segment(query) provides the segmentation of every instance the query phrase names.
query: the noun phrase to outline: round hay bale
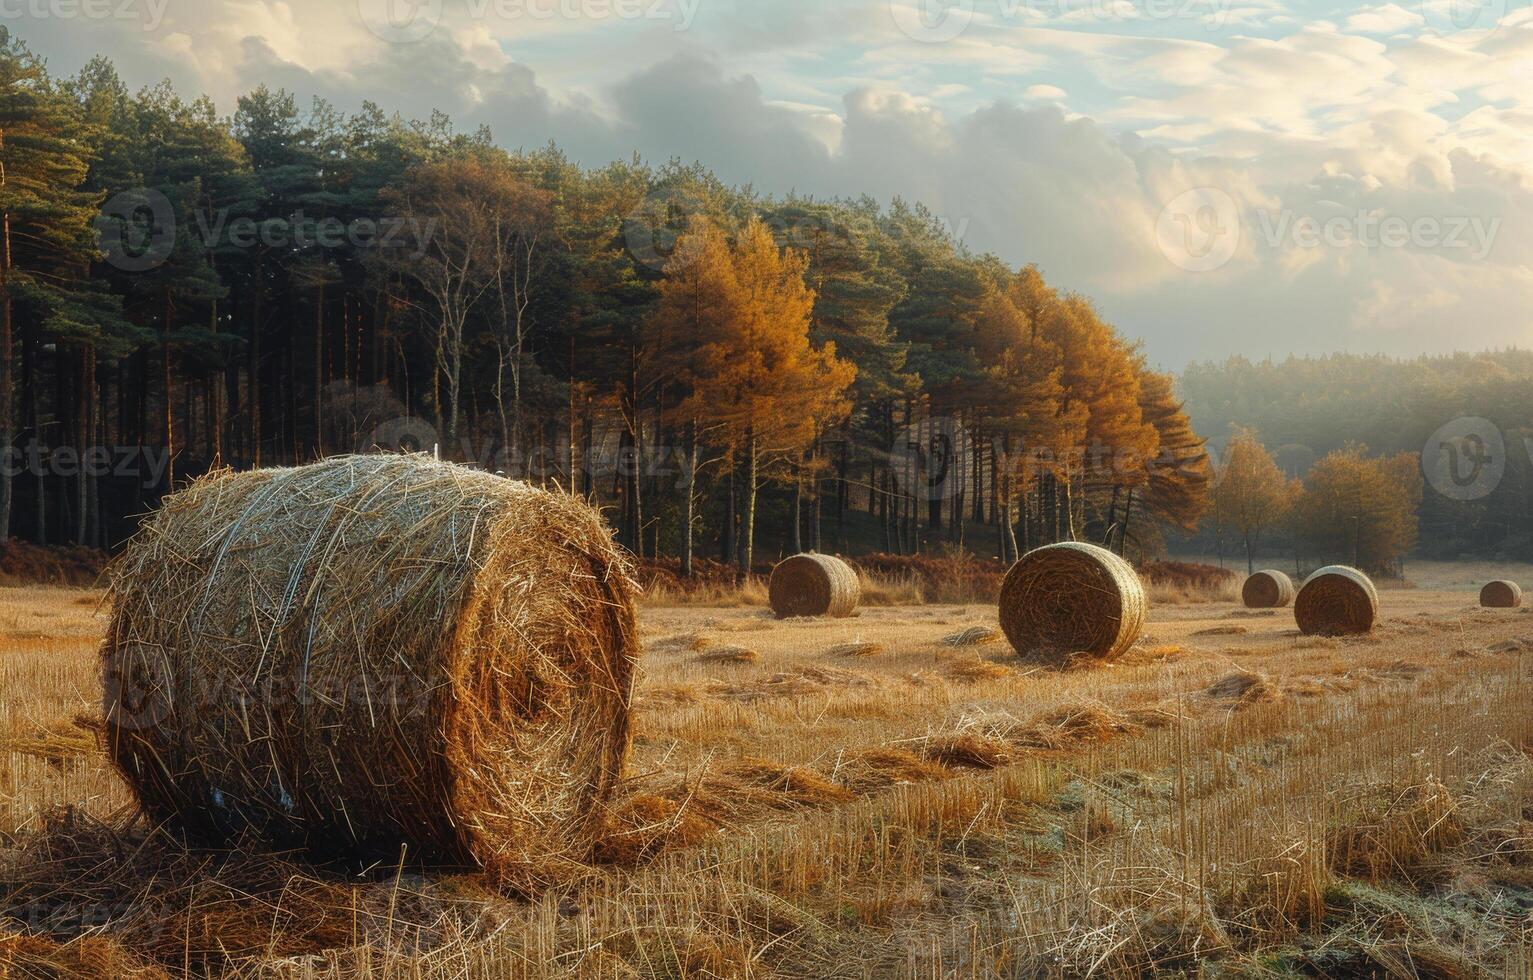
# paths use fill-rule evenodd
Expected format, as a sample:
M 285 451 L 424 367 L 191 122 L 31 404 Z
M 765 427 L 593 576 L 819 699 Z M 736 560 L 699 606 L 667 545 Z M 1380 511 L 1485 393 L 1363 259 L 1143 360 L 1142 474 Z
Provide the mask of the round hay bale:
M 1490 608 L 1516 608 L 1522 606 L 1522 590 L 1519 584 L 1508 580 L 1496 580 L 1488 583 L 1483 587 L 1480 593 L 1480 606 Z
M 848 617 L 854 613 L 860 600 L 860 581 L 851 566 L 838 557 L 809 552 L 796 555 L 783 560 L 774 567 L 769 580 L 769 595 L 771 607 L 778 618 L 810 616 Z
M 1259 609 L 1281 608 L 1290 605 L 1295 599 L 1296 591 L 1291 578 L 1282 571 L 1268 569 L 1256 572 L 1247 578 L 1242 588 L 1242 598 L 1244 606 L 1248 608 Z
M 195 838 L 222 842 L 250 830 L 273 844 L 365 857 L 422 862 L 482 867 L 504 883 L 537 888 L 586 853 L 628 751 L 632 678 L 638 651 L 629 565 L 596 512 L 580 500 L 423 456 L 378 455 L 336 458 L 300 468 L 215 473 L 168 497 L 113 565 L 108 582 L 116 610 L 102 651 L 107 750 L 151 819 L 179 825 Z
M 1303 634 L 1329 636 L 1359 634 L 1370 632 L 1378 615 L 1378 599 L 1375 587 L 1367 575 L 1353 567 L 1337 565 L 1324 567 L 1311 574 L 1300 589 L 1294 605 L 1296 623 Z
M 1084 543 L 1068 542 L 1038 548 L 1023 556 L 1006 574 L 1000 590 L 999 613 L 1001 627 L 1016 651 L 1023 656 L 1062 665 L 1074 654 L 1083 653 L 1102 660 L 1114 659 L 1130 647 L 1141 633 L 1149 605 L 1139 576 L 1126 561 L 1104 548 Z

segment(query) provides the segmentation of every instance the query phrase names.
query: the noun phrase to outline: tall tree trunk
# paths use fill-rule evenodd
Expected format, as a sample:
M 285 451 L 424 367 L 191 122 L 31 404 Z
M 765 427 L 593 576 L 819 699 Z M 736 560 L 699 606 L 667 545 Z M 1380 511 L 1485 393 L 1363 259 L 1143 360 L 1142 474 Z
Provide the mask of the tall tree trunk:
M 262 464 L 262 411 L 264 391 L 261 382 L 262 343 L 264 330 L 261 312 L 263 258 L 259 253 L 256 258 L 256 272 L 252 298 L 252 317 L 247 369 L 249 413 L 249 451 L 254 467 L 259 468 Z
M 737 560 L 736 553 L 737 475 L 737 461 L 731 456 L 729 461 L 728 496 L 723 529 L 721 536 L 721 558 L 724 563 L 732 563 Z
M 569 379 L 568 416 L 568 459 L 570 490 L 572 494 L 579 495 L 583 492 L 581 474 L 581 458 L 578 450 L 579 440 L 577 418 L 577 388 L 574 371 L 575 351 L 574 334 L 572 330 L 568 341 L 567 374 Z
M 89 459 L 93 442 L 94 370 L 94 352 L 90 345 L 83 345 L 79 355 L 76 400 L 76 439 L 78 462 L 74 540 L 78 546 L 88 545 L 91 471 Z
M 1009 562 L 1017 560 L 1021 554 L 1015 534 L 1014 499 L 1012 494 L 1008 492 L 1006 498 L 1004 520 L 1007 546 L 1010 552 Z M 1005 479 L 1009 483 L 1011 479 L 1008 475 Z
M 35 326 L 27 331 L 24 350 L 25 360 L 24 376 L 26 395 L 27 426 L 30 431 L 29 452 L 35 483 L 35 506 L 34 541 L 40 545 L 48 544 L 48 498 L 46 486 L 47 467 L 43 463 L 45 452 L 40 416 L 41 393 L 39 389 L 38 360 L 40 356 L 40 344 L 37 336 L 38 330 Z
M 173 311 L 173 299 L 169 288 L 164 288 L 163 293 L 163 313 L 161 353 L 161 377 L 163 400 L 163 436 L 167 462 L 166 467 L 165 490 L 169 490 L 174 484 L 175 462 L 175 446 L 173 426 L 173 400 L 171 358 L 171 339 Z
M 696 484 L 698 468 L 698 442 L 696 420 L 691 420 L 688 425 L 687 471 L 685 489 L 685 509 L 681 571 L 682 577 L 691 577 L 693 573 L 693 559 L 695 524 Z
M 802 542 L 803 488 L 803 473 L 798 473 L 795 480 L 793 508 L 792 537 L 792 552 L 797 554 L 803 551 Z
M 324 328 L 325 285 L 319 284 L 316 291 L 313 360 L 314 395 L 314 455 L 316 459 L 323 458 L 325 454 L 323 427 L 323 391 L 325 383 L 323 359 L 325 335 Z
M 10 289 L 10 272 L 12 263 L 10 215 L 6 212 L 0 219 L 0 546 L 8 541 L 13 498 L 12 471 L 9 458 L 14 437 L 14 403 L 13 304 Z M 0 169 L 0 184 L 4 184 L 4 172 Z
M 1112 551 L 1114 544 L 1114 540 L 1118 531 L 1116 522 L 1118 502 L 1121 489 L 1118 485 L 1114 483 L 1105 522 L 1105 530 L 1102 545 Z
M 748 429 L 746 438 L 745 511 L 741 539 L 742 560 L 741 564 L 742 574 L 749 575 L 753 566 L 755 518 L 757 497 L 758 465 L 756 438 L 753 430 Z
M 822 500 L 825 483 L 824 479 L 816 475 L 812 487 L 812 522 L 811 526 L 812 546 L 817 553 L 823 551 L 822 540 Z M 816 453 L 817 461 L 820 453 Z
M 1132 511 L 1134 496 L 1134 487 L 1130 486 L 1126 492 L 1122 516 L 1120 520 L 1118 534 L 1118 546 L 1117 551 L 1119 555 L 1126 558 L 1127 537 Z

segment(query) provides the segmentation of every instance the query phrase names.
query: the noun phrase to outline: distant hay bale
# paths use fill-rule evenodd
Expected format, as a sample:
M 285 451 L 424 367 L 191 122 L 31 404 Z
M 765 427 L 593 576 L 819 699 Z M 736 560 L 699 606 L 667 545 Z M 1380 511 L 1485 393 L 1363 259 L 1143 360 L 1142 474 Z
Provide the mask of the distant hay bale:
M 1000 627 L 1020 655 L 1062 665 L 1072 654 L 1083 653 L 1102 660 L 1114 659 L 1132 646 L 1143 628 L 1148 608 L 1144 587 L 1132 566 L 1110 551 L 1090 544 L 1069 542 L 1034 549 L 1013 565 L 1002 582 L 999 604 Z
M 1363 634 L 1371 631 L 1378 615 L 1377 591 L 1367 575 L 1353 567 L 1337 565 L 1320 568 L 1307 578 L 1300 590 L 1294 604 L 1295 620 L 1301 632 L 1308 635 L 1329 636 Z
M 577 499 L 424 456 L 339 457 L 300 468 L 216 473 L 167 498 L 110 570 L 115 614 L 102 650 L 107 749 L 149 816 L 216 843 L 251 831 L 275 845 L 397 860 L 406 844 L 409 861 L 481 866 L 504 883 L 536 888 L 585 855 L 628 751 L 631 686 L 638 648 L 629 568 L 596 511 Z
M 1296 590 L 1291 578 L 1285 573 L 1278 570 L 1269 569 L 1256 572 L 1247 578 L 1242 588 L 1242 599 L 1245 607 L 1253 609 L 1272 609 L 1286 607 L 1292 603 L 1296 596 Z
M 778 563 L 770 574 L 769 595 L 771 607 L 778 618 L 809 616 L 849 617 L 856 610 L 860 597 L 860 584 L 856 573 L 846 562 L 834 556 L 809 552 L 793 556 Z
M 1523 593 L 1519 584 L 1508 580 L 1498 580 L 1487 583 L 1480 592 L 1480 606 L 1490 608 L 1516 608 L 1521 606 Z

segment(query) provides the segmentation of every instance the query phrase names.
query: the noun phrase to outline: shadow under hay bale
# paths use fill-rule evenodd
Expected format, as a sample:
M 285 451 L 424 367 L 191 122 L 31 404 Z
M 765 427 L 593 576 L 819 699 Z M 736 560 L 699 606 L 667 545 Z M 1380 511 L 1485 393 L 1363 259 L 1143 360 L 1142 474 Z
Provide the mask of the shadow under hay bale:
M 274 845 L 397 859 L 404 843 L 411 860 L 481 867 L 514 888 L 544 885 L 584 856 L 628 750 L 631 687 L 638 647 L 628 566 L 596 512 L 579 500 L 422 456 L 340 457 L 300 468 L 216 473 L 167 498 L 109 572 L 115 614 L 102 650 L 107 749 L 150 817 L 182 828 L 195 838 L 220 841 L 251 830 Z
M 1146 592 L 1136 572 L 1122 558 L 1105 549 L 1085 543 L 1070 542 L 1041 547 L 1023 556 L 1009 571 L 1002 584 L 999 606 L 1000 627 L 1021 656 L 1063 667 L 1077 653 L 1101 660 L 1113 660 L 1133 645 L 1142 630 L 1148 611 Z
M 1372 630 L 1378 615 L 1378 593 L 1367 575 L 1353 567 L 1336 565 L 1318 569 L 1306 579 L 1294 603 L 1295 620 L 1301 632 L 1307 635 L 1334 636 L 1365 634 Z
M 1245 607 L 1252 609 L 1272 609 L 1288 607 L 1296 598 L 1296 590 L 1291 578 L 1285 572 L 1269 569 L 1256 572 L 1247 578 L 1242 587 L 1242 600 Z
M 1480 592 L 1480 606 L 1487 608 L 1519 608 L 1522 604 L 1523 592 L 1519 584 L 1508 580 L 1497 580 L 1487 583 Z
M 769 601 L 774 614 L 779 618 L 810 616 L 849 617 L 855 612 L 860 600 L 860 583 L 856 573 L 846 562 L 834 556 L 812 553 L 804 553 L 784 559 L 773 568 L 769 583 Z

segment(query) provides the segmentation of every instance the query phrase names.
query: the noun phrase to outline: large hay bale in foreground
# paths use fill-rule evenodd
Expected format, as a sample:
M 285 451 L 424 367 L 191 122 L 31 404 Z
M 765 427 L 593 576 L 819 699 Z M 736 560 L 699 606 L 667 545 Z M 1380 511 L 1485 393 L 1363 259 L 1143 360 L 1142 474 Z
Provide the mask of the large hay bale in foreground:
M 849 617 L 856 609 L 860 599 L 860 583 L 856 573 L 846 562 L 837 557 L 815 553 L 802 553 L 783 560 L 774 567 L 769 580 L 769 596 L 771 607 L 779 618 L 807 616 Z
M 505 882 L 533 886 L 549 882 L 567 860 L 582 858 L 627 753 L 632 675 L 637 654 L 630 569 L 595 511 L 576 499 L 423 456 L 341 457 L 301 468 L 216 473 L 167 498 L 109 572 L 115 612 L 103 650 L 107 749 L 150 816 L 216 842 L 250 830 L 278 846 L 310 847 L 326 854 L 397 859 L 404 844 L 410 860 L 483 867 Z
M 1516 608 L 1521 606 L 1523 594 L 1520 584 L 1507 580 L 1497 580 L 1487 583 L 1480 592 L 1480 606 L 1490 608 Z
M 1106 661 L 1117 657 L 1133 644 L 1143 628 L 1148 608 L 1146 594 L 1137 573 L 1125 560 L 1103 548 L 1085 543 L 1069 542 L 1034 549 L 1014 564 L 1002 581 L 999 603 L 1000 625 L 1016 651 L 1023 656 L 1062 665 L 1073 654 L 1086 654 Z
M 1245 607 L 1257 609 L 1284 608 L 1295 600 L 1296 591 L 1291 578 L 1281 570 L 1259 570 L 1247 578 L 1242 588 L 1242 599 Z
M 1320 568 L 1307 578 L 1300 590 L 1294 604 L 1296 623 L 1303 634 L 1335 636 L 1367 633 L 1372 629 L 1378 614 L 1378 600 L 1376 588 L 1366 574 L 1352 567 L 1337 565 Z

